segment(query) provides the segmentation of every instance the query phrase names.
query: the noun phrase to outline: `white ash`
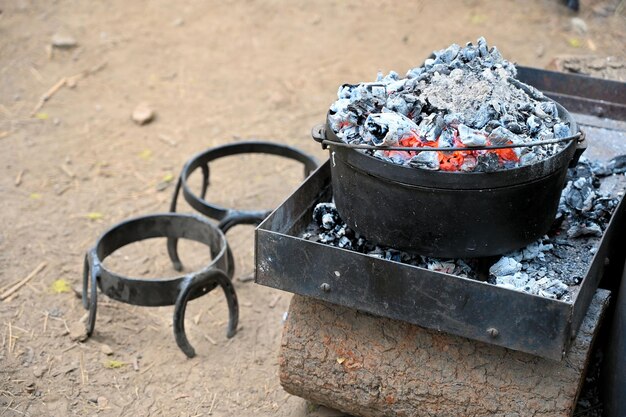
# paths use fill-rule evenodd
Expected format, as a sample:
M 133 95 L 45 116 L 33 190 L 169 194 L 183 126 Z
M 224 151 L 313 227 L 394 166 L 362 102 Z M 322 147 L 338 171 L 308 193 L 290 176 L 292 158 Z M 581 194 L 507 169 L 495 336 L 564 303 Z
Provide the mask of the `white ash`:
M 438 147 L 450 146 L 448 141 L 441 141 L 442 132 L 449 129 L 460 142 L 460 146 L 474 146 L 528 143 L 533 141 L 566 137 L 570 135 L 569 126 L 559 118 L 556 105 L 537 90 L 517 80 L 515 66 L 503 58 L 496 47 L 489 48 L 485 39 L 479 38 L 476 45 L 469 43 L 463 48 L 455 44 L 433 53 L 435 58 L 427 59 L 423 65 L 409 70 L 403 79 L 394 70 L 385 76 L 380 74 L 375 82 L 341 86 L 338 91 L 338 100 L 330 106 L 329 117 L 330 126 L 341 139 L 347 143 L 378 145 L 421 147 L 439 141 Z M 515 149 L 516 159 L 501 159 L 480 164 L 471 161 L 495 151 L 463 151 L 464 155 L 470 157 L 470 162 L 464 167 L 464 171 L 504 169 L 536 163 L 555 154 L 565 147 L 563 143 Z M 432 162 L 432 157 L 422 157 L 410 163 L 416 152 L 395 153 L 391 156 L 385 152 L 374 152 L 374 156 L 396 163 L 417 168 L 430 169 L 461 170 L 461 166 L 437 165 Z M 415 139 L 408 144 L 401 141 L 411 137 Z
M 302 235 L 303 238 L 385 259 L 409 264 L 430 270 L 473 279 L 485 278 L 491 284 L 548 298 L 571 302 L 573 295 L 596 251 L 600 238 L 620 200 L 614 195 L 607 195 L 600 192 L 601 179 L 613 173 L 621 174 L 626 171 L 626 157 L 619 156 L 604 166 L 581 157 L 578 167 L 568 170 L 569 181 L 562 194 L 560 207 L 550 234 L 522 249 L 505 254 L 481 273 L 481 262 L 474 259 L 437 259 L 409 253 L 375 245 L 349 228 L 340 217 L 333 203 L 320 203 L 313 209 L 313 221 Z

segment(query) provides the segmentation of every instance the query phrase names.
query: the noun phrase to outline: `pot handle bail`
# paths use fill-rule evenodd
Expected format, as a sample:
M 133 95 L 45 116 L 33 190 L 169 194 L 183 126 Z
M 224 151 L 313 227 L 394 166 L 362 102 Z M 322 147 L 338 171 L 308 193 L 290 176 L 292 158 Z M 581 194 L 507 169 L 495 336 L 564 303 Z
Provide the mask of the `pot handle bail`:
M 311 130 L 311 135 L 313 139 L 317 142 L 321 144 L 323 150 L 327 149 L 327 145 L 323 142 L 326 140 L 326 128 L 324 124 L 316 124 Z
M 581 156 L 587 148 L 588 142 L 586 141 L 586 137 L 585 132 L 579 129 L 579 135 L 574 153 L 572 158 L 569 164 L 569 168 L 572 168 L 576 166 Z

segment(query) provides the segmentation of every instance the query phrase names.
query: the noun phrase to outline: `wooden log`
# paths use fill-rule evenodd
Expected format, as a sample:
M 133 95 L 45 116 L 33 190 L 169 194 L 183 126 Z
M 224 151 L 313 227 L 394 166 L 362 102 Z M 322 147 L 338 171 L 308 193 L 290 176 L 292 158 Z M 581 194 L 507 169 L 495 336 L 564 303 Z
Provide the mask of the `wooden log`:
M 471 416 L 542 417 L 570 416 L 573 412 L 589 358 L 592 343 L 609 298 L 609 291 L 598 290 L 574 342 L 564 360 L 559 362 L 422 328 L 411 324 L 375 316 L 310 298 L 296 295 L 292 299 L 283 335 L 279 359 L 281 383 L 286 391 L 316 403 L 357 416 L 370 417 L 395 416 Z

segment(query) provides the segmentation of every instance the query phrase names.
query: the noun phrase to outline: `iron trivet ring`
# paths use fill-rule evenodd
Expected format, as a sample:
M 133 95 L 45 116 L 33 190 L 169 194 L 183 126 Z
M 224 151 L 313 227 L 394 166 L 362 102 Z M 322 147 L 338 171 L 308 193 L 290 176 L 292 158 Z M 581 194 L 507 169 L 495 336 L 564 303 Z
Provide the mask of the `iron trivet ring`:
M 218 227 L 225 233 L 234 226 L 240 224 L 258 225 L 274 210 L 242 210 L 226 208 L 207 202 L 205 198 L 209 183 L 209 163 L 217 159 L 229 156 L 254 153 L 275 155 L 301 162 L 304 166 L 304 179 L 319 166 L 316 159 L 293 147 L 269 142 L 257 141 L 248 141 L 229 144 L 211 148 L 194 156 L 185 163 L 178 180 L 175 188 L 170 208 L 170 212 L 175 212 L 179 195 L 182 187 L 182 193 L 187 203 L 198 212 L 219 222 Z M 199 197 L 190 189 L 188 182 L 190 175 L 199 168 L 202 172 L 202 184 Z M 182 268 L 177 252 L 177 238 L 168 239 L 168 252 L 175 269 L 179 272 Z M 228 257 L 232 264 L 232 254 L 229 250 Z
M 185 333 L 184 320 L 187 302 L 208 293 L 219 285 L 223 289 L 229 309 L 229 320 L 226 337 L 230 338 L 235 335 L 238 322 L 238 305 L 236 293 L 231 281 L 233 268 L 232 263 L 232 256 L 225 237 L 221 230 L 207 220 L 199 216 L 174 213 L 165 213 L 142 216 L 130 219 L 113 226 L 100 237 L 93 248 L 87 252 L 84 263 L 82 297 L 83 305 L 89 312 L 87 324 L 87 336 L 91 336 L 95 326 L 97 307 L 97 287 L 110 298 L 129 304 L 141 306 L 159 306 L 174 305 L 173 326 L 175 339 L 181 350 L 190 358 L 195 356 L 195 351 L 189 342 Z M 210 248 L 212 261 L 202 269 L 182 276 L 160 280 L 150 280 L 126 277 L 108 270 L 102 263 L 108 256 L 125 245 L 146 239 L 164 237 L 170 239 L 187 238 L 204 244 Z

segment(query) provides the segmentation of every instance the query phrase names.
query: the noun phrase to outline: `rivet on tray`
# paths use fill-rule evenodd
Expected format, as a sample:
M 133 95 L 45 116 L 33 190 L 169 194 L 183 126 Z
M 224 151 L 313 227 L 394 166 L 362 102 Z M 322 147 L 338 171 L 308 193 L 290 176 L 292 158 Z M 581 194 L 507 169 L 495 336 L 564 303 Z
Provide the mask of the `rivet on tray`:
M 487 329 L 487 334 L 492 338 L 496 338 L 499 334 L 499 333 L 498 329 L 492 327 Z

